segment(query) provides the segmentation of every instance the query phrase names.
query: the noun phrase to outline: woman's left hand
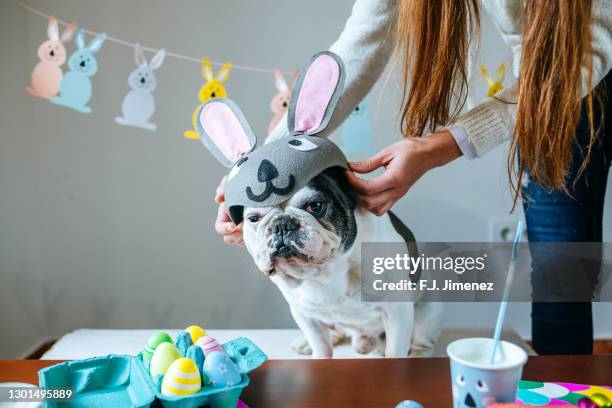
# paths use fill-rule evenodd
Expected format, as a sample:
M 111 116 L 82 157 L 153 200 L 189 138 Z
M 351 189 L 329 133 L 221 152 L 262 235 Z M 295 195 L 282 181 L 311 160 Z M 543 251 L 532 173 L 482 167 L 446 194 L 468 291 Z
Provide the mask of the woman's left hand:
M 386 168 L 383 174 L 371 180 L 365 180 L 348 171 L 348 180 L 361 204 L 376 215 L 381 216 L 387 212 L 399 199 L 403 197 L 415 182 L 424 174 L 431 169 L 445 164 L 461 156 L 461 152 L 450 131 L 442 130 L 425 137 L 406 137 L 400 141 L 385 148 L 367 160 L 349 163 L 349 169 L 356 173 L 369 173 L 381 167 Z

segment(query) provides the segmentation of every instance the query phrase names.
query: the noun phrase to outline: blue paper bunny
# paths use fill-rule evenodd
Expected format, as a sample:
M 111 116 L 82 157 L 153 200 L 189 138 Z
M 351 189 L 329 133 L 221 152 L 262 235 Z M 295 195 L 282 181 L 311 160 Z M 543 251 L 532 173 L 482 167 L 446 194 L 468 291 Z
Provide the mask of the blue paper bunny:
M 373 142 L 373 132 L 372 125 L 369 118 L 369 107 L 367 101 L 363 100 L 348 117 L 341 129 L 341 138 L 342 144 L 341 148 L 347 156 L 359 155 L 360 154 L 371 155 L 377 152 L 377 149 Z
M 92 85 L 90 77 L 94 75 L 97 71 L 97 62 L 94 56 L 101 48 L 106 38 L 106 34 L 102 33 L 97 36 L 86 46 L 85 43 L 85 35 L 82 29 L 79 29 L 76 34 L 75 43 L 78 49 L 70 57 L 68 63 L 69 71 L 63 77 L 60 88 L 60 95 L 51 98 L 50 101 L 55 104 L 65 106 L 84 113 L 90 113 L 92 108 L 86 105 L 91 98 L 92 90 Z

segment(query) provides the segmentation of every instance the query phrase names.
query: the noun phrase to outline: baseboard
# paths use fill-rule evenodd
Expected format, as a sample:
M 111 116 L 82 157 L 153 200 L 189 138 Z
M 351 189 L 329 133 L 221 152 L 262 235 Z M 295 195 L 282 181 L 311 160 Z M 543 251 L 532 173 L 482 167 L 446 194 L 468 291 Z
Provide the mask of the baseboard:
M 20 357 L 22 359 L 39 359 L 44 353 L 50 349 L 57 340 L 57 338 L 48 338 L 41 341 L 33 346 L 27 351 L 23 353 Z

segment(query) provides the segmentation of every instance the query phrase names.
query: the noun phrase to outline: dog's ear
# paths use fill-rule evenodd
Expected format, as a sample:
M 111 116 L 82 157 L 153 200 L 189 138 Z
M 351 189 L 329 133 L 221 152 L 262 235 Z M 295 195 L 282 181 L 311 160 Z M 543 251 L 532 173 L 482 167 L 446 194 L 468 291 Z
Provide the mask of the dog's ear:
M 314 55 L 302 71 L 295 85 L 288 111 L 288 125 L 290 133 L 294 135 L 315 135 L 323 131 L 327 126 L 333 113 L 344 84 L 344 67 L 342 61 L 336 54 L 326 51 Z
M 198 115 L 197 125 L 201 140 L 204 145 L 215 157 L 220 162 L 228 168 L 232 167 L 240 158 L 254 149 L 256 145 L 256 137 L 239 107 L 232 100 L 225 98 L 216 98 L 208 101 L 202 106 Z
M 348 181 L 346 169 L 338 166 L 334 166 L 323 171 L 321 174 L 329 178 L 328 187 L 335 183 L 338 189 L 331 189 L 338 199 L 343 202 L 350 210 L 354 210 L 357 206 L 357 197 L 353 194 L 352 189 Z

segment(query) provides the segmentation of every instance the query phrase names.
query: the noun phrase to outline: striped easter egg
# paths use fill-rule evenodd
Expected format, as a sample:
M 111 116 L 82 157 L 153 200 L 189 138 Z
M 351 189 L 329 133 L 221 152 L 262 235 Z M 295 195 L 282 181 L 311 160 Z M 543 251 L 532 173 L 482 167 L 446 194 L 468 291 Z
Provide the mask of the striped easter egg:
M 160 331 L 151 335 L 148 339 L 143 351 L 142 356 L 145 361 L 151 359 L 158 345 L 165 342 L 172 343 L 172 338 L 165 332 Z
M 212 337 L 206 335 L 199 338 L 195 344 L 201 348 L 206 357 L 210 352 L 214 351 L 218 351 L 222 353 L 226 353 L 224 351 L 217 341 L 217 340 Z
M 198 392 L 202 387 L 200 374 L 196 365 L 192 360 L 183 357 L 174 361 L 167 370 L 162 382 L 161 393 L 166 396 L 180 396 L 189 395 Z

